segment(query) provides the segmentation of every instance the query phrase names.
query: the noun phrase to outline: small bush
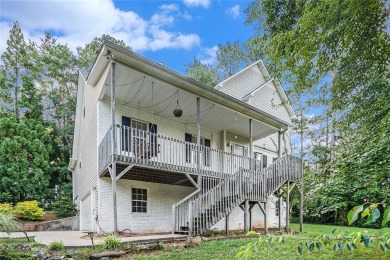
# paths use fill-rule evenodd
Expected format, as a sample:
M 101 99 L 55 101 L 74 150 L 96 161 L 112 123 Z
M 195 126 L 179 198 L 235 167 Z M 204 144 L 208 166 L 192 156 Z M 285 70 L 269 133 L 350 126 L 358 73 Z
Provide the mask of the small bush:
M 120 247 L 121 243 L 120 244 L 120 239 L 116 236 L 108 236 L 103 239 L 102 247 L 109 250 L 112 249 L 116 249 Z
M 161 250 L 165 248 L 165 246 L 164 242 L 160 241 L 158 244 L 158 248 Z
M 11 214 L 14 209 L 12 205 L 13 204 L 7 203 L 0 203 L 0 211 L 3 212 L 9 213 Z
M 61 196 L 60 198 L 52 203 L 53 210 L 58 218 L 65 218 L 75 216 L 77 213 L 75 206 L 75 204 L 73 204 L 73 202 L 72 198 Z
M 60 251 L 64 250 L 64 246 L 62 241 L 55 241 L 51 242 L 48 246 L 48 249 L 51 251 Z
M 7 232 L 7 233 L 11 232 L 16 231 L 19 229 L 20 229 L 20 224 L 11 213 L 0 211 L 0 232 Z
M 32 201 L 18 202 L 13 212 L 16 215 L 21 219 L 24 220 L 43 220 L 43 209 L 38 206 L 38 202 L 34 200 L 35 201 Z

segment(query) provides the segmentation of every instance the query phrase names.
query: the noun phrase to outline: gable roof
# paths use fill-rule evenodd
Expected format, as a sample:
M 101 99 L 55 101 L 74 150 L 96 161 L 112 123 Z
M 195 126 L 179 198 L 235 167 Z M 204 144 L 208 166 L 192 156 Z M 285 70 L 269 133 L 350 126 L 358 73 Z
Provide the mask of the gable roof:
M 218 84 L 213 88 L 218 90 L 223 87 L 224 84 L 234 78 L 242 74 L 246 71 L 250 69 L 255 66 L 257 66 L 262 73 L 266 81 L 267 80 L 271 77 L 270 76 L 267 70 L 264 65 L 263 61 L 261 59 L 249 65 L 238 72 L 230 76 L 224 80 L 218 83 Z
M 242 101 L 246 101 L 253 96 L 264 87 L 269 84 L 273 83 L 287 110 L 291 118 L 296 118 L 296 115 L 286 94 L 279 80 L 275 77 L 271 78 L 269 73 L 264 64 L 262 60 L 259 60 L 254 63 L 244 68 L 238 72 L 227 78 L 216 85 L 215 89 L 219 90 L 229 81 L 243 74 L 247 71 L 251 69 L 255 66 L 257 66 L 262 74 L 264 79 L 266 80 L 265 82 L 247 94 L 242 96 Z
M 139 71 L 147 75 L 158 78 L 173 85 L 178 88 L 195 94 L 201 98 L 209 101 L 213 103 L 230 109 L 261 122 L 269 125 L 277 129 L 290 127 L 292 123 L 290 123 L 252 106 L 242 101 L 186 76 L 171 69 L 157 62 L 151 60 L 128 49 L 106 40 L 104 40 L 101 49 L 89 74 L 86 80 L 88 85 L 95 85 L 97 81 L 100 77 L 102 72 L 110 62 L 110 60 L 106 58 L 105 54 L 109 49 L 115 58 L 115 62 Z

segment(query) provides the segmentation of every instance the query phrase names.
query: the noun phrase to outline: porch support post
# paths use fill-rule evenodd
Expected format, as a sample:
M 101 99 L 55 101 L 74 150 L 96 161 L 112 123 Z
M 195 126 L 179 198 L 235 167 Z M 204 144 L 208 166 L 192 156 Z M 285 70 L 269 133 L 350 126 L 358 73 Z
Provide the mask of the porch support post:
M 250 165 L 250 169 L 252 170 L 254 169 L 253 150 L 253 129 L 252 120 L 250 117 L 249 122 L 249 133 L 250 143 L 249 156 L 247 157 L 251 158 Z
M 289 212 L 290 214 L 289 210 L 290 204 L 289 206 L 290 202 L 290 182 L 291 181 L 287 180 L 287 185 L 286 202 L 286 231 L 288 235 L 289 231 Z
M 228 236 L 229 230 L 229 215 L 231 214 L 226 214 L 225 219 L 225 235 Z
M 300 226 L 300 231 L 302 234 L 303 230 L 303 212 L 304 198 L 303 189 L 303 185 L 299 187 L 297 184 L 297 187 L 300 194 L 300 208 L 299 212 Z
M 197 130 L 197 167 L 199 173 L 200 167 L 200 144 L 201 138 L 200 121 L 200 99 L 201 98 L 197 97 L 197 126 L 196 124 Z
M 111 115 L 112 123 L 111 127 L 112 131 L 111 138 L 112 149 L 111 168 L 112 191 L 113 205 L 112 203 L 113 209 L 113 216 L 114 234 L 116 235 L 118 234 L 117 217 L 117 208 L 116 187 L 116 183 L 117 179 L 116 172 L 116 136 L 115 113 L 115 63 L 112 55 L 111 58 Z
M 248 232 L 249 230 L 249 200 L 247 199 L 245 200 L 244 215 L 244 226 L 245 232 Z
M 279 231 L 283 230 L 282 229 L 282 196 L 282 192 L 280 188 L 279 189 L 278 207 L 279 223 Z M 278 131 L 278 158 L 281 158 L 282 154 L 281 144 L 282 132 L 283 131 Z
M 279 159 L 282 155 L 282 148 L 281 144 L 282 134 L 283 134 L 281 130 L 279 131 L 278 132 L 278 157 Z
M 278 214 L 279 222 L 278 220 L 279 227 L 279 231 L 282 231 L 282 194 L 280 188 L 279 190 L 278 205 Z
M 267 215 L 267 198 L 265 202 L 264 203 L 264 207 L 260 201 L 257 203 L 264 216 L 264 231 L 266 236 L 268 232 Z
M 264 203 L 264 225 L 265 235 L 269 234 L 268 233 L 268 227 L 267 212 L 267 204 L 268 198 L 266 198 L 266 201 Z

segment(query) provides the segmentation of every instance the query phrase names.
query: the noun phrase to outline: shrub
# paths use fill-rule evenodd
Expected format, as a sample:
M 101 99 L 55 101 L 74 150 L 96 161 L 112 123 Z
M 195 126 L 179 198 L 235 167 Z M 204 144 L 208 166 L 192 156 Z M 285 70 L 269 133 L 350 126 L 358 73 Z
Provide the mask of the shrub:
M 4 211 L 0 211 L 0 232 L 7 232 L 7 233 L 18 230 L 20 227 L 20 223 L 16 220 L 12 214 Z
M 121 244 L 120 241 L 120 239 L 116 236 L 108 236 L 103 239 L 102 247 L 105 249 L 109 249 L 107 250 L 119 248 Z
M 58 218 L 63 218 L 75 216 L 77 213 L 75 206 L 72 199 L 67 197 L 61 196 L 61 197 L 52 203 L 53 210 Z
M 35 201 L 32 201 L 18 202 L 14 210 L 14 214 L 18 216 L 20 219 L 25 220 L 43 220 L 43 209 L 38 206 L 38 202 L 34 200 Z
M 11 214 L 13 210 L 13 208 L 12 204 L 8 203 L 0 203 L 0 211 L 3 212 L 9 213 Z
M 48 249 L 51 251 L 60 251 L 64 250 L 64 246 L 62 241 L 55 241 L 51 242 L 48 246 Z

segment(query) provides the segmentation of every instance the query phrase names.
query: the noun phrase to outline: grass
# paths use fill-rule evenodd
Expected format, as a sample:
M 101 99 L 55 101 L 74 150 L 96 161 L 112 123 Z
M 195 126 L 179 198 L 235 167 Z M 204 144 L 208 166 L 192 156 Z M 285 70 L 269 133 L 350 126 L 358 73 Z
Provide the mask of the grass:
M 376 242 L 367 248 L 360 244 L 358 250 L 350 252 L 346 250 L 334 253 L 332 247 L 322 248 L 321 251 L 316 250 L 312 253 L 307 250 L 301 256 L 296 249 L 300 240 L 310 238 L 325 233 L 330 234 L 335 227 L 348 233 L 365 230 L 371 235 L 378 234 L 383 234 L 386 232 L 390 232 L 390 228 L 380 230 L 348 227 L 340 227 L 323 225 L 305 224 L 304 231 L 308 233 L 290 236 L 285 243 L 276 245 L 272 248 L 264 247 L 260 252 L 254 253 L 251 259 L 261 259 L 274 260 L 284 259 L 288 260 L 293 259 L 344 259 L 390 259 L 390 249 L 385 253 L 380 250 L 378 242 Z M 124 259 L 183 259 L 235 259 L 236 254 L 240 248 L 250 242 L 257 238 L 244 238 L 242 239 L 216 240 L 203 243 L 195 247 L 173 251 L 159 251 L 152 254 L 146 255 L 139 254 L 126 257 Z M 299 226 L 295 223 L 290 226 L 295 230 L 299 230 Z
M 305 259 L 313 260 L 318 259 L 341 259 L 346 260 L 351 259 L 390 259 L 390 249 L 385 253 L 380 250 L 378 242 L 376 242 L 367 248 L 360 244 L 358 250 L 351 252 L 347 250 L 341 252 L 333 252 L 332 247 L 323 247 L 321 251 L 316 250 L 312 253 L 307 250 L 301 256 L 296 249 L 300 241 L 314 237 L 323 234 L 330 234 L 334 228 L 338 228 L 348 234 L 352 232 L 367 230 L 369 235 L 380 235 L 386 232 L 390 232 L 390 228 L 383 229 L 379 230 L 349 227 L 341 227 L 326 225 L 305 224 L 304 229 L 305 233 L 289 236 L 284 244 L 276 244 L 271 248 L 264 246 L 261 251 L 255 253 L 250 259 L 284 260 Z M 168 245 L 163 243 L 159 245 L 162 250 L 158 251 L 132 253 L 126 256 L 121 257 L 120 259 L 171 259 L 176 260 L 195 259 L 234 259 L 240 248 L 250 242 L 253 242 L 257 238 L 242 238 L 240 239 L 234 239 L 214 240 L 202 243 L 198 246 L 194 246 L 187 248 L 180 248 L 170 251 L 164 250 Z M 5 256 L 5 259 L 29 259 L 30 253 L 26 252 L 23 256 L 21 251 L 16 250 L 11 246 L 10 250 L 0 249 L 0 258 Z M 90 253 L 102 251 L 104 250 L 102 246 L 97 246 L 95 249 L 89 248 L 67 249 L 71 252 L 79 252 L 86 257 L 76 258 L 78 259 L 88 259 Z M 18 239 L 5 238 L 0 240 L 0 248 L 5 244 L 17 246 L 18 243 L 27 244 L 26 238 Z M 299 225 L 292 223 L 291 228 L 295 230 L 299 230 Z M 44 247 L 33 243 L 30 246 L 37 247 Z

